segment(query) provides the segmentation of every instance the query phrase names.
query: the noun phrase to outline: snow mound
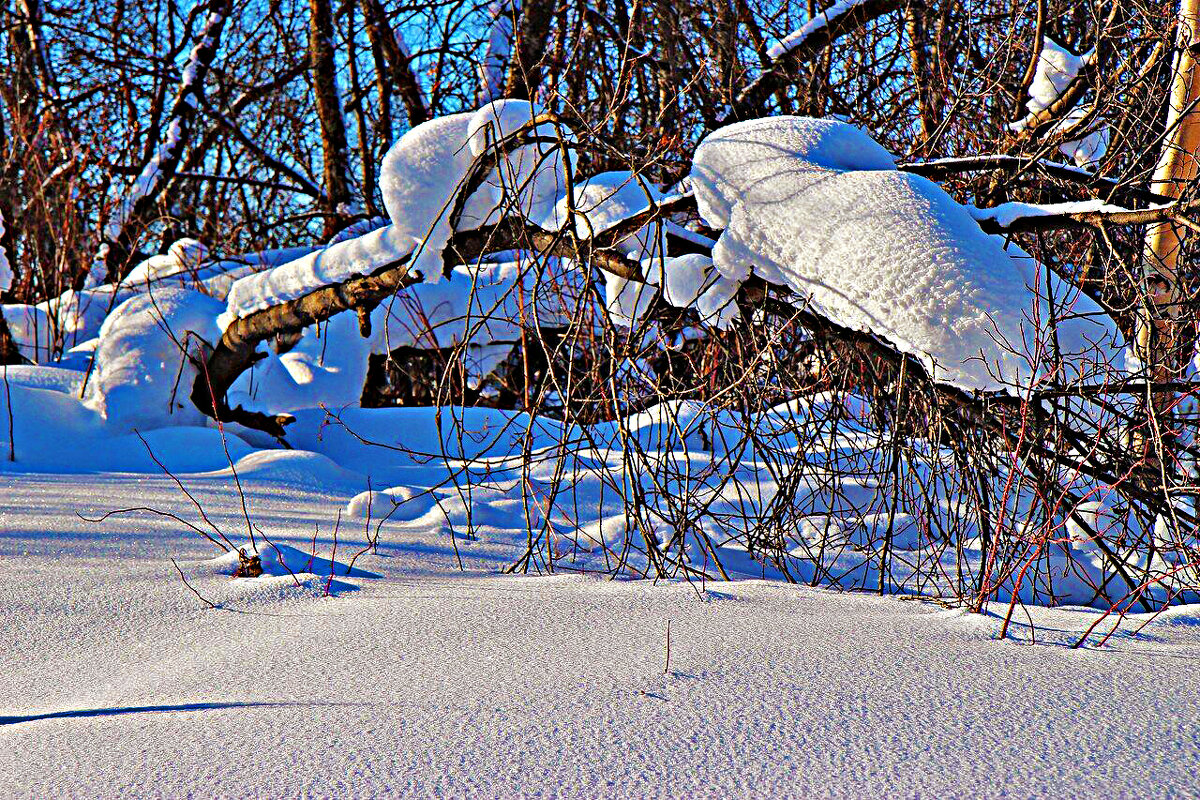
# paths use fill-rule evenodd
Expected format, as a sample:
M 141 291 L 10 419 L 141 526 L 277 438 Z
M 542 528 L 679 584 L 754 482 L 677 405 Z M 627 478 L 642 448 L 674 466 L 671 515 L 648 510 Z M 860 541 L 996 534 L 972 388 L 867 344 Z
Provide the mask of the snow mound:
M 72 393 L 11 383 L 6 391 L 0 391 L 0 470 L 76 474 L 92 472 L 123 472 L 143 474 L 161 474 L 164 467 L 174 473 L 218 469 L 227 463 L 225 449 L 236 459 L 251 452 L 250 446 L 236 436 L 226 434 L 223 442 L 220 432 L 210 428 L 183 426 L 147 430 L 139 437 L 132 433 L 114 435 L 114 431 L 95 410 L 84 405 Z M 11 445 L 16 461 L 7 461 Z M 11 403 L 12 425 L 7 424 Z
M 351 568 L 348 563 L 323 557 L 317 553 L 304 551 L 288 544 L 271 542 L 259 538 L 255 543 L 245 542 L 237 548 L 203 564 L 214 573 L 232 575 L 238 567 L 240 553 L 259 556 L 264 576 L 275 577 L 306 574 L 328 577 L 331 573 L 339 577 L 379 577 L 378 574 L 356 567 Z
M 266 450 L 250 451 L 247 447 L 247 452 L 236 460 L 234 466 L 240 478 L 286 485 L 290 487 L 330 492 L 354 490 L 363 485 L 363 476 L 339 465 L 321 453 L 299 450 Z M 221 476 L 233 474 L 228 466 L 211 474 Z
M 208 247 L 194 238 L 184 238 L 174 242 L 166 254 L 153 256 L 140 263 L 126 276 L 123 283 L 133 286 L 149 283 L 167 277 L 182 275 L 195 275 L 209 256 Z
M 403 521 L 419 517 L 428 511 L 429 502 L 421 503 L 416 498 L 421 497 L 428 499 L 428 495 L 420 494 L 406 486 L 398 486 L 383 490 L 370 490 L 359 493 L 346 504 L 343 517 L 349 518 L 396 521 Z
M 318 546 L 306 551 L 284 543 L 259 538 L 255 543 L 248 542 L 218 557 L 194 566 L 191 571 L 198 575 L 234 575 L 238 568 L 242 554 L 259 557 L 262 572 L 260 576 L 236 578 L 221 588 L 215 599 L 221 602 L 276 604 L 282 601 L 313 598 L 353 591 L 359 588 L 347 578 L 379 578 L 379 574 L 362 569 L 340 559 L 334 560 L 320 554 Z M 332 546 L 322 542 L 321 547 Z
M 268 350 L 265 357 L 240 376 L 228 392 L 229 401 L 233 406 L 242 405 L 248 409 L 274 413 L 317 406 L 323 403 L 332 408 L 338 408 L 359 403 L 367 373 L 371 342 L 360 335 L 357 316 L 351 311 L 332 316 L 324 325 L 306 327 L 296 345 L 283 354 Z
M 188 398 L 197 373 L 187 354 L 197 355 L 203 343 L 215 343 L 221 335 L 214 319 L 223 309 L 221 302 L 195 291 L 171 288 L 136 296 L 126 301 L 107 317 L 100 331 L 100 340 L 96 351 L 94 372 L 88 386 L 86 403 L 102 414 L 114 431 L 184 425 L 205 425 L 206 419 Z

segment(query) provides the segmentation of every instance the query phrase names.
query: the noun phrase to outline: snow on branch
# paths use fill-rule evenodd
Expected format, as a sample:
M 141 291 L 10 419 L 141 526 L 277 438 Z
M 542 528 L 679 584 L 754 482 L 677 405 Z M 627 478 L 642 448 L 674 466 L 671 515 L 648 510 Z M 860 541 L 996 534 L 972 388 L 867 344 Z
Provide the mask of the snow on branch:
M 1096 200 L 1049 204 L 1011 202 L 985 209 L 968 207 L 971 214 L 987 233 L 1010 233 L 1058 230 L 1109 225 L 1143 225 L 1171 221 L 1190 227 L 1197 227 L 1188 216 L 1200 208 L 1200 201 L 1179 202 L 1155 205 L 1146 209 L 1133 210 Z
M 14 273 L 5 248 L 0 245 L 0 291 L 6 291 L 12 287 L 14 279 Z M 0 212 L 0 243 L 5 240 L 6 229 L 4 216 Z
M 1082 184 L 1109 192 L 1110 199 L 1123 198 L 1132 201 L 1151 203 L 1171 202 L 1172 198 L 1139 187 L 1127 185 L 1113 179 L 1101 176 L 1090 170 L 1078 166 L 1051 161 L 1047 159 L 1032 159 L 1014 155 L 995 154 L 987 155 L 945 158 L 897 164 L 898 169 L 938 180 L 960 173 L 992 170 L 1014 173 L 1039 172 L 1054 178 Z
M 767 51 L 772 63 L 739 93 L 719 122 L 717 128 L 754 115 L 769 95 L 792 80 L 797 66 L 809 60 L 832 42 L 858 29 L 885 14 L 897 10 L 902 5 L 901 0 L 839 0 Z

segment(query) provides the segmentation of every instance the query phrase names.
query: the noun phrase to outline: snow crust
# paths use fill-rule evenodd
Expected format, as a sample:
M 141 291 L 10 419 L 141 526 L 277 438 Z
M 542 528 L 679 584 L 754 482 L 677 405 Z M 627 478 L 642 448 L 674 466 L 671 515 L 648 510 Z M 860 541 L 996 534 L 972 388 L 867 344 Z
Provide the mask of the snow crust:
M 997 610 L 979 616 L 927 604 L 762 581 L 704 584 L 491 574 L 511 551 L 494 545 L 497 528 L 481 524 L 476 539 L 456 538 L 466 572 L 460 572 L 444 516 L 432 514 L 386 524 L 377 552 L 354 557 L 368 545 L 364 520 L 343 521 L 334 553 L 332 527 L 346 494 L 248 479 L 245 496 L 254 522 L 283 555 L 257 537 L 270 573 L 259 579 L 231 580 L 228 559 L 214 564 L 215 548 L 172 520 L 119 516 L 103 526 L 85 521 L 117 508 L 147 505 L 187 515 L 191 506 L 166 476 L 47 476 L 0 487 L 0 561 L 6 565 L 4 625 L 0 626 L 0 699 L 0 794 L 12 798 L 150 796 L 571 795 L 687 796 L 1147 796 L 1187 796 L 1193 787 L 1200 716 L 1185 687 L 1195 685 L 1200 651 L 1200 609 L 1182 605 L 1155 617 L 1136 615 L 1103 647 L 1068 648 L 1098 616 L 1086 608 L 1018 611 L 1008 641 L 997 641 Z M 248 545 L 241 505 L 225 476 L 183 475 L 189 488 L 236 545 Z M 208 610 L 184 587 L 169 559 L 174 559 L 194 589 L 226 610 Z M 666 620 L 671 620 L 671 662 L 664 673 Z

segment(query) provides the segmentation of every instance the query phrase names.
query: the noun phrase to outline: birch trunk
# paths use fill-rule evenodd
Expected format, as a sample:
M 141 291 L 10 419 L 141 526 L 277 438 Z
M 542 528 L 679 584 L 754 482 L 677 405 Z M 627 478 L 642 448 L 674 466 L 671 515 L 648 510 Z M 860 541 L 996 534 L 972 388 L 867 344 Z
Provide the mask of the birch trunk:
M 1186 228 L 1172 221 L 1151 225 L 1147 230 L 1144 247 L 1144 276 L 1147 300 L 1138 324 L 1135 351 L 1152 381 L 1166 381 L 1177 378 L 1186 361 L 1179 304 L 1181 298 L 1179 264 Z M 1200 144 L 1200 73 L 1193 48 L 1200 45 L 1200 0 L 1181 0 L 1178 20 L 1177 43 L 1164 139 L 1150 189 L 1154 192 L 1172 198 L 1179 198 L 1197 176 L 1197 156 Z M 1176 397 L 1170 392 L 1154 393 L 1148 404 L 1150 443 L 1161 442 L 1165 451 L 1172 437 L 1167 421 Z M 1146 454 L 1153 460 L 1163 464 L 1162 451 Z M 1142 449 L 1156 450 L 1142 443 Z

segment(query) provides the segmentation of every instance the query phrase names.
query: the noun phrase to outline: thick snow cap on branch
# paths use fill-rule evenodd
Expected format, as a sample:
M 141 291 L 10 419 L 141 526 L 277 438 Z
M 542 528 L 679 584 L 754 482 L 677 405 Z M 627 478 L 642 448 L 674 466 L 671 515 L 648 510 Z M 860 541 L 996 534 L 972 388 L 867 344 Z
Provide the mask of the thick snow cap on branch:
M 1083 126 L 1090 131 L 1087 135 L 1077 139 L 1066 140 L 1059 145 L 1059 152 L 1070 158 L 1080 167 L 1088 167 L 1102 160 L 1106 154 L 1111 140 L 1111 131 L 1107 123 L 1098 123 L 1094 122 Z M 1050 131 L 1052 135 L 1068 130 L 1073 126 L 1082 122 L 1091 113 L 1091 109 L 1077 107 L 1064 116 Z
M 1030 98 L 1025 105 L 1031 113 L 1036 113 L 1050 106 L 1062 93 L 1086 66 L 1094 60 L 1096 55 L 1095 49 L 1078 56 L 1065 49 L 1048 37 L 1043 37 L 1043 44 L 1033 80 L 1029 88 Z
M 507 202 L 502 214 L 518 213 L 530 220 L 538 220 L 550 214 L 558 200 L 565 192 L 565 179 L 562 152 L 557 140 L 560 133 L 569 140 L 572 133 L 567 128 L 548 123 L 539 123 L 528 135 L 548 140 L 516 148 L 503 159 L 486 184 L 499 197 Z M 483 105 L 471 118 L 468 130 L 468 137 L 471 156 L 481 157 L 498 142 L 512 135 L 544 112 L 540 106 L 525 100 L 505 99 Z M 567 149 L 567 158 L 574 162 L 574 152 Z
M 988 390 L 1027 385 L 1046 372 L 1049 349 L 1045 320 L 1053 318 L 1045 302 L 1047 279 L 1033 259 L 1013 247 L 1006 253 L 1002 239 L 984 234 L 968 211 L 928 179 L 887 168 L 891 158 L 859 130 L 843 123 L 782 116 L 730 126 L 707 137 L 696 153 L 693 175 L 701 215 L 710 226 L 725 229 L 713 253 L 715 267 L 724 277 L 739 281 L 750 271 L 770 282 L 790 287 L 840 323 L 884 335 L 903 350 L 922 357 L 940 378 L 971 388 Z M 1092 366 L 1084 354 L 1107 351 L 1114 327 L 1093 303 L 1064 286 L 1055 286 L 1056 317 L 1079 316 L 1059 324 L 1058 346 L 1077 374 Z
M 1075 79 L 1083 69 L 1092 63 L 1097 55 L 1095 49 L 1078 56 L 1045 37 L 1026 105 L 1030 115 L 1007 126 L 1015 132 L 1020 132 L 1028 126 L 1032 117 L 1052 105 Z M 1107 152 L 1111 136 L 1108 124 L 1101 123 L 1089 126 L 1092 130 L 1084 137 L 1063 142 L 1059 147 L 1059 151 L 1072 159 L 1081 167 L 1100 161 Z M 1092 111 L 1088 108 L 1076 107 L 1069 112 L 1050 129 L 1050 135 L 1055 135 L 1082 121 Z
M 373 271 L 414 253 L 412 268 L 435 283 L 442 275 L 442 251 L 451 233 L 449 215 L 454 194 L 472 164 L 472 157 L 465 144 L 472 114 L 457 114 L 436 119 L 411 129 L 390 149 L 381 166 L 380 186 L 391 224 L 356 237 L 340 241 L 273 269 L 250 275 L 236 282 L 229 292 L 227 313 L 220 320 L 223 328 L 232 320 L 303 295 L 318 288 Z M 463 216 L 463 225 L 479 225 L 496 203 L 485 186 L 468 201 Z
M 896 168 L 892 155 L 859 129 L 834 120 L 792 117 L 774 117 L 737 123 L 715 132 L 704 139 L 696 150 L 691 176 L 701 215 L 714 228 L 726 228 L 734 205 L 743 194 L 761 195 L 760 202 L 769 199 L 769 191 L 788 192 L 789 175 L 800 181 L 818 180 L 831 171 L 856 170 L 888 170 Z
M 442 253 L 453 232 L 450 219 L 453 204 L 476 158 L 482 157 L 494 143 L 532 120 L 541 110 L 527 101 L 508 100 L 490 104 L 475 112 L 440 117 L 411 129 L 393 146 L 382 162 L 380 185 L 390 225 L 333 244 L 275 269 L 248 276 L 234 284 L 228 296 L 228 309 L 221 322 L 224 328 L 234 319 L 295 298 L 324 286 L 374 271 L 413 253 L 411 268 L 422 274 L 428 283 L 437 283 L 443 275 Z M 502 201 L 531 219 L 545 216 L 556 203 L 562 186 L 561 158 L 556 143 L 522 146 L 502 160 L 492 175 L 467 200 L 457 227 L 468 230 L 500 218 Z M 540 125 L 534 134 L 554 136 L 553 125 Z
M 589 238 L 601 233 L 646 210 L 665 199 L 663 193 L 647 181 L 627 171 L 612 171 L 598 174 L 579 181 L 574 187 L 572 207 L 574 211 L 575 233 L 582 238 Z M 661 227 L 650 223 L 617 243 L 616 249 L 637 261 L 665 253 L 661 237 Z M 572 215 L 565 197 L 555 204 L 546 218 L 536 221 L 539 226 L 550 231 L 563 230 Z

